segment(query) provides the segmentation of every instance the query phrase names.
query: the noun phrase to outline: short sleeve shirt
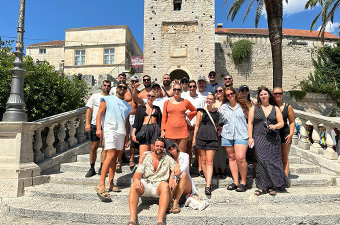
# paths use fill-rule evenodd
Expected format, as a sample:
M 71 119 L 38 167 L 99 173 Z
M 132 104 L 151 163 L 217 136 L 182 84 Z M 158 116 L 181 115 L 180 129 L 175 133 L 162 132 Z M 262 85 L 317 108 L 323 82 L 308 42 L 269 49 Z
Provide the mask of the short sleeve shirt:
M 105 96 L 100 93 L 96 93 L 91 96 L 86 105 L 86 107 L 91 108 L 92 110 L 92 116 L 91 123 L 92 125 L 96 125 L 96 117 L 98 113 L 99 107 L 101 102 L 100 99 Z

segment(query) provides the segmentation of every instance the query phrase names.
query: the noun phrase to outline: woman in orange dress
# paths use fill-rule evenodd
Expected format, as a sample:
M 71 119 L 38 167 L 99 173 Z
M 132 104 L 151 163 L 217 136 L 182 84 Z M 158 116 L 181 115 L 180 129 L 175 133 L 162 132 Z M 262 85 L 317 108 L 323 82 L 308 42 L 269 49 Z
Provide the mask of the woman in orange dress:
M 177 142 L 180 152 L 186 152 L 186 148 L 189 135 L 187 127 L 186 116 L 191 120 L 195 116 L 197 112 L 195 107 L 186 99 L 181 98 L 182 88 L 180 84 L 175 84 L 173 87 L 173 97 L 165 102 L 163 111 L 162 124 L 161 128 L 162 132 L 161 136 L 172 140 Z M 191 112 L 186 113 L 187 109 Z

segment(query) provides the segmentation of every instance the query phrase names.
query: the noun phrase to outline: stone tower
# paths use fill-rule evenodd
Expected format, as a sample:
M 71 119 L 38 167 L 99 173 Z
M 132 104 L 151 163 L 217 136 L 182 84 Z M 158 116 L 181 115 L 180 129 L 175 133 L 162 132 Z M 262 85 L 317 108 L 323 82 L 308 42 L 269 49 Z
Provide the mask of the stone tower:
M 145 0 L 144 13 L 144 74 L 147 74 L 161 82 L 163 74 L 170 74 L 172 79 L 179 79 L 185 76 L 191 79 L 195 79 L 201 75 L 207 75 L 210 71 L 215 69 L 215 5 L 214 0 Z

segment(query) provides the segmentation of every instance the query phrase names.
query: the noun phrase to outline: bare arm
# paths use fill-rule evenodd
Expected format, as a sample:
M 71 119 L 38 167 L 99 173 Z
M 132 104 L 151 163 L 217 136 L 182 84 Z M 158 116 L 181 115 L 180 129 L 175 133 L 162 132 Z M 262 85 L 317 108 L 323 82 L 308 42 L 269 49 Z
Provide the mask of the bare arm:
M 138 89 L 137 89 L 140 84 L 138 83 L 134 83 L 136 84 L 131 84 L 132 91 L 132 95 L 133 101 L 134 101 L 139 105 L 145 104 L 144 103 L 143 99 L 139 98 L 138 94 L 139 95 Z
M 197 114 L 196 119 L 196 123 L 194 131 L 192 145 L 195 146 L 196 142 L 196 138 L 197 132 L 199 128 L 200 123 L 202 119 L 202 113 L 200 110 Z
M 293 108 L 290 104 L 288 107 L 288 116 L 290 132 L 288 136 L 284 138 L 286 139 L 286 144 L 290 144 L 291 142 L 292 137 L 294 133 L 296 123 L 295 125 L 295 118 Z
M 91 128 L 91 122 L 90 124 L 92 112 L 92 108 L 90 108 L 88 107 L 86 111 L 85 122 L 85 130 L 86 132 L 90 132 Z
M 275 106 L 276 114 L 277 125 L 276 123 L 275 125 L 273 124 L 269 125 L 268 128 L 273 130 L 282 128 L 284 126 L 283 117 L 281 111 L 279 107 Z
M 248 144 L 249 148 L 250 146 L 251 148 L 254 143 L 253 134 L 253 130 L 254 114 L 255 106 L 252 106 L 250 109 L 248 116 L 248 138 L 249 136 Z
M 101 128 L 102 116 L 104 112 L 105 114 L 106 110 L 106 105 L 105 101 L 102 101 L 100 104 L 98 112 L 96 119 L 96 128 L 97 126 L 96 135 L 101 139 L 103 139 L 103 134 Z

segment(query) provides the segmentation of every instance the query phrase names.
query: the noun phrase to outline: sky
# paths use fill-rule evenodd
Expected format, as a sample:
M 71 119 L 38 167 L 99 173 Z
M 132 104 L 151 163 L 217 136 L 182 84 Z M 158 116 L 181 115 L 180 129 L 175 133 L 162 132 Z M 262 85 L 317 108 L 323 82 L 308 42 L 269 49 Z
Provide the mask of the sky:
M 24 39 L 24 45 L 45 42 L 55 40 L 65 40 L 65 29 L 106 25 L 128 25 L 139 45 L 143 50 L 143 24 L 144 4 L 144 0 L 44 0 L 26 0 L 25 30 Z M 313 20 L 320 10 L 321 6 L 311 10 L 305 10 L 304 6 L 307 0 L 289 0 L 289 3 L 284 5 L 284 9 L 283 28 L 309 30 Z M 240 10 L 233 22 L 226 18 L 232 0 L 228 0 L 226 5 L 223 7 L 225 0 L 215 0 L 216 23 L 223 23 L 223 28 L 254 28 L 255 24 L 254 22 L 256 7 L 255 3 L 244 23 L 243 20 L 244 13 L 250 0 L 247 0 L 246 3 Z M 0 16 L 0 36 L 2 40 L 16 39 L 17 34 L 16 31 L 18 20 L 18 13 L 20 0 L 0 0 L 1 11 Z M 334 23 L 327 26 L 327 30 L 338 36 L 339 36 L 340 17 L 340 10 L 334 18 Z M 258 28 L 267 28 L 266 16 L 264 12 L 260 20 Z M 319 20 L 314 29 L 316 31 L 321 24 Z

